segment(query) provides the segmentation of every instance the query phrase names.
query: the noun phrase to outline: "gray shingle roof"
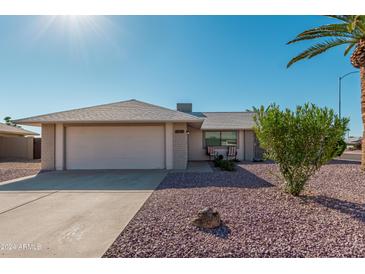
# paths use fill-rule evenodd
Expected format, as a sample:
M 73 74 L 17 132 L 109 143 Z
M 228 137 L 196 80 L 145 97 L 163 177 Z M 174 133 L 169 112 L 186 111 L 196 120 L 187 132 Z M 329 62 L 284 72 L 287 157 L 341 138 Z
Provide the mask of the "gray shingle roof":
M 229 129 L 252 129 L 255 124 L 253 119 L 254 113 L 252 112 L 193 112 L 192 114 L 198 117 L 204 118 L 204 121 L 200 129 L 207 130 L 213 130 L 218 129 L 222 130 Z
M 185 113 L 139 101 L 135 99 L 131 100 L 83 108 L 47 114 L 16 120 L 15 122 L 21 124 L 31 124 L 54 123 L 58 122 L 67 123 L 110 122 L 202 122 L 201 129 L 205 130 L 226 129 L 251 129 L 254 125 L 253 115 L 255 114 L 251 112 L 199 112 Z
M 185 113 L 169 109 L 143 102 L 132 99 L 134 100 L 131 100 L 96 106 L 65 111 L 32 117 L 17 120 L 14 122 L 21 124 L 36 124 L 62 122 L 64 123 L 79 122 L 156 122 L 202 122 L 201 118 Z
M 7 125 L 2 123 L 0 123 L 0 134 L 4 134 L 19 135 L 25 136 L 26 135 L 38 135 L 40 134 L 30 131 L 20 128 L 12 126 Z

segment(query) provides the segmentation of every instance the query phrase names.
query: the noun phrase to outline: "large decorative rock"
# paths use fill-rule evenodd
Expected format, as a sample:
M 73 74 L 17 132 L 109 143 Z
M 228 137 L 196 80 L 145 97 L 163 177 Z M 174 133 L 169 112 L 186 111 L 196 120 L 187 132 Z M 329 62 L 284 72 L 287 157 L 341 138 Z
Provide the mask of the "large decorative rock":
M 192 224 L 200 228 L 208 228 L 210 229 L 219 227 L 221 224 L 221 220 L 219 212 L 210 208 L 204 208 L 204 209 L 198 212 L 198 216 L 192 220 Z

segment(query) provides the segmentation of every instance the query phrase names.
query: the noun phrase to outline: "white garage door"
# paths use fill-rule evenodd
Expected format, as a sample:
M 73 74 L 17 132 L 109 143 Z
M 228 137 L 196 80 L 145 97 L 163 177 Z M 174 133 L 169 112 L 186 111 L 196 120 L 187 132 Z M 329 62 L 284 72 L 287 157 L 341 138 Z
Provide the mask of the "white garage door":
M 160 169 L 164 168 L 164 130 L 163 126 L 89 126 L 75 127 L 66 127 L 66 169 Z

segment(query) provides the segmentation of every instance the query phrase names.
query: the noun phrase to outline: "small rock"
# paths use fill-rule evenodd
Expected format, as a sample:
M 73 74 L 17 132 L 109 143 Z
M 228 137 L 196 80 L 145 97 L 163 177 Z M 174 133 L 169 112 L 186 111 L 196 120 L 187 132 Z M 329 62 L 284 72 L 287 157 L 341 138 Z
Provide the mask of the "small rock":
M 198 216 L 197 217 L 193 219 L 191 223 L 195 226 L 202 228 L 208 228 L 210 229 L 219 227 L 221 224 L 221 220 L 219 212 L 210 208 L 204 208 L 204 209 L 198 212 Z

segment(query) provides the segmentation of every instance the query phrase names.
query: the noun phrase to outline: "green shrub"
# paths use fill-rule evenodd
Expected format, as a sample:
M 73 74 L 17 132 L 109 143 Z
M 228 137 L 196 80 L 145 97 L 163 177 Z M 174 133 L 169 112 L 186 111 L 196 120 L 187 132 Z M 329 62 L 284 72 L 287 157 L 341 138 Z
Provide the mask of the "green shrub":
M 224 157 L 221 155 L 217 155 L 214 159 L 214 166 L 216 167 L 220 167 L 221 170 L 230 171 L 234 171 L 235 169 L 235 165 L 233 160 L 224 160 Z
M 326 108 L 319 108 L 312 104 L 306 104 L 303 106 L 298 106 L 294 112 L 288 109 L 281 111 L 278 105 L 273 104 L 265 109 L 262 105 L 259 109 L 255 109 L 256 114 L 254 118 L 256 125 L 254 130 L 260 143 L 261 147 L 265 149 L 265 158 L 273 160 L 277 163 L 285 184 L 285 191 L 297 196 L 302 190 L 307 180 L 324 164 L 330 160 L 339 152 L 338 147 L 339 140 L 343 140 L 349 120 L 348 118 L 340 118 L 334 114 L 333 110 Z
M 233 161 L 229 160 L 221 160 L 220 163 L 219 168 L 220 166 L 221 170 L 230 171 L 234 171 L 235 169 L 235 165 Z
M 220 167 L 221 163 L 221 161 L 222 161 L 224 157 L 222 155 L 218 155 L 214 157 L 214 166 L 216 167 Z
M 345 150 L 346 150 L 347 146 L 346 142 L 342 139 L 340 139 L 337 143 L 335 153 L 334 152 L 334 157 L 338 157 L 342 155 Z

